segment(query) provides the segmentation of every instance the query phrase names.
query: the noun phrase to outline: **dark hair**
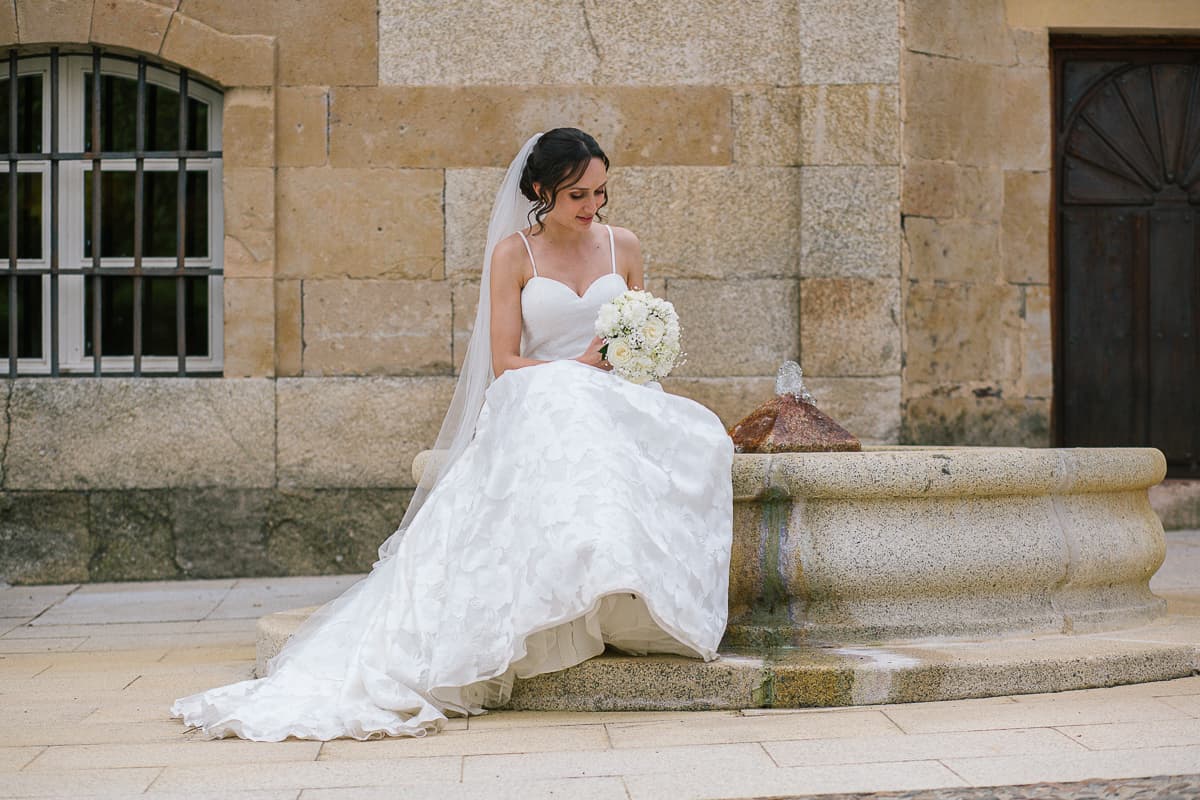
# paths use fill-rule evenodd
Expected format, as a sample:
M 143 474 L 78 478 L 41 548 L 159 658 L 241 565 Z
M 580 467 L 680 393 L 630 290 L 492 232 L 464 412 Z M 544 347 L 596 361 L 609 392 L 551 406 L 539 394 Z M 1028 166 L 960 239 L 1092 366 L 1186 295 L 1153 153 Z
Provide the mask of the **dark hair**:
M 529 214 L 536 223 L 538 233 L 544 229 L 543 218 L 556 206 L 556 195 L 560 189 L 577 181 L 584 173 L 593 158 L 600 158 L 607 169 L 611 162 L 593 137 L 581 130 L 574 128 L 556 128 L 543 134 L 531 150 L 520 179 L 520 189 L 525 197 L 535 203 Z M 540 195 L 534 188 L 535 182 L 540 184 L 542 191 Z M 605 206 L 609 199 L 607 193 L 601 207 Z M 597 209 L 597 220 L 604 222 Z

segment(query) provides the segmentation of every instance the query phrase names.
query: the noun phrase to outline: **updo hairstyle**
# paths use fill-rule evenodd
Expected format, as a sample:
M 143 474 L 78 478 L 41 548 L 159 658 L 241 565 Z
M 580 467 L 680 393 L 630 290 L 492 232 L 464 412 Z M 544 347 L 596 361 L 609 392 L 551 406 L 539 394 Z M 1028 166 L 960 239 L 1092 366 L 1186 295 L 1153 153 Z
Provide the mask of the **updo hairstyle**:
M 592 136 L 577 128 L 556 128 L 543 134 L 531 150 L 522 173 L 519 185 L 523 195 L 535 204 L 527 217 L 532 217 L 531 226 L 536 224 L 537 232 L 544 230 L 543 218 L 556 206 L 556 197 L 559 190 L 578 181 L 586 170 L 592 158 L 600 158 L 607 169 L 609 165 L 609 159 Z M 542 191 L 540 195 L 534 188 L 534 183 L 540 183 Z M 607 204 L 609 198 L 606 191 L 605 199 L 600 208 Z M 596 216 L 599 221 L 604 222 L 598 210 Z

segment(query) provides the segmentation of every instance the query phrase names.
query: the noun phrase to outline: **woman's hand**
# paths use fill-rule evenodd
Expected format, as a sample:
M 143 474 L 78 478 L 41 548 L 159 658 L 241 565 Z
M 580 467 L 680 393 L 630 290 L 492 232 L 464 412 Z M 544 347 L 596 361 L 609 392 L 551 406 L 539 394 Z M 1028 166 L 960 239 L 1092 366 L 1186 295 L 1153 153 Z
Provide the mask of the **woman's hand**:
M 599 336 L 594 336 L 584 353 L 580 356 L 573 359 L 583 364 L 608 371 L 612 369 L 611 363 L 601 357 L 600 350 L 605 345 L 605 340 Z

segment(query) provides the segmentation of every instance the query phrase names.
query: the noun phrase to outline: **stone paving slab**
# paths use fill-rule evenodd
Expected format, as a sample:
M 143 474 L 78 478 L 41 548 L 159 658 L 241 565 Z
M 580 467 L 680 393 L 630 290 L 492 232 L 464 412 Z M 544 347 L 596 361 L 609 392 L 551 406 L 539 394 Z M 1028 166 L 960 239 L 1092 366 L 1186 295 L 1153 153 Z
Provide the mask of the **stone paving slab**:
M 802 797 L 812 800 L 1095 800 L 1100 797 L 1109 800 L 1193 800 L 1200 796 L 1200 774 L 1187 774 L 1118 780 L 1099 780 L 1064 783 L 1042 783 L 998 787 L 939 789 L 919 791 L 808 795 L 790 795 L 776 800 L 793 800 Z

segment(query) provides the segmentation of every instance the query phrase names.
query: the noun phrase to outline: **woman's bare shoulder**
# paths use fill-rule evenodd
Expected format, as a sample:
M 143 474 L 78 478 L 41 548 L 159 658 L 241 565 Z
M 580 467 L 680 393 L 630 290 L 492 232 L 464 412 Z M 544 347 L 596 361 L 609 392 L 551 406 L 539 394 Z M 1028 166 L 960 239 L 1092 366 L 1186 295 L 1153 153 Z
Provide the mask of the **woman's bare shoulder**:
M 519 283 L 523 283 L 524 266 L 528 259 L 523 245 L 518 234 L 514 233 L 497 242 L 492 255 L 492 270 L 494 275 L 509 280 L 515 280 Z
M 621 246 L 640 248 L 640 243 L 638 238 L 635 233 L 628 229 L 620 226 L 612 225 L 611 227 L 615 241 L 620 248 Z

